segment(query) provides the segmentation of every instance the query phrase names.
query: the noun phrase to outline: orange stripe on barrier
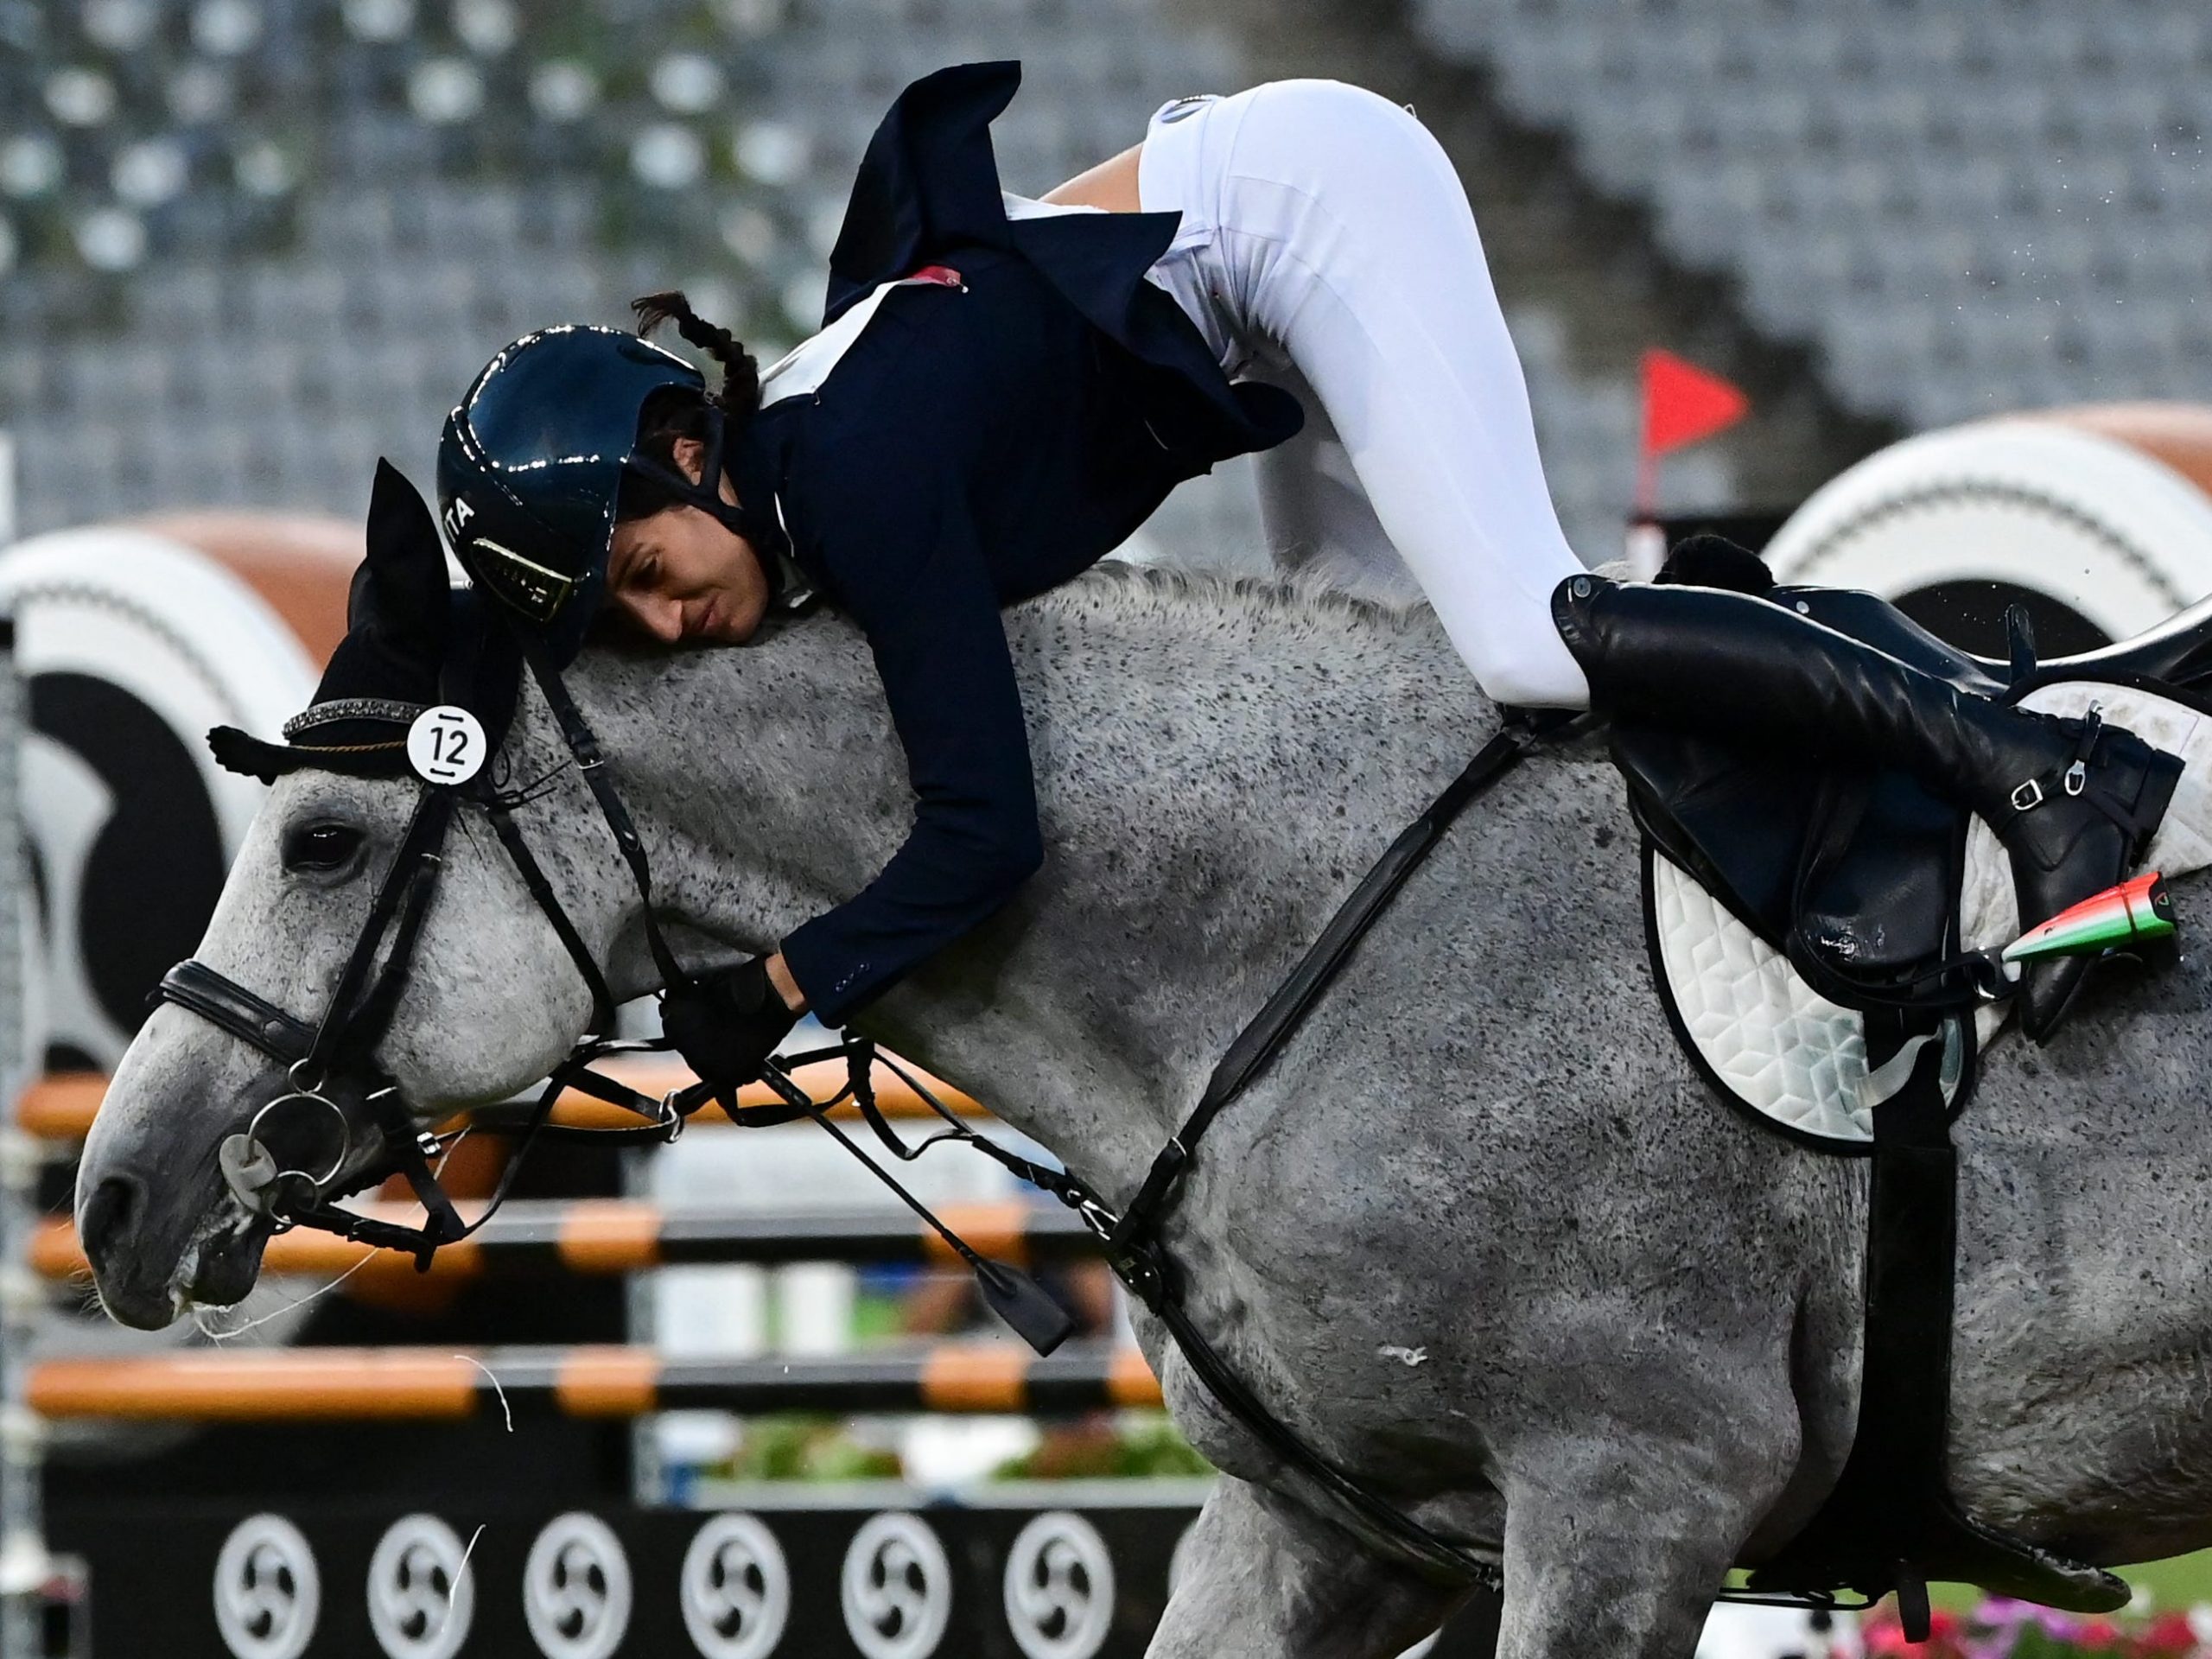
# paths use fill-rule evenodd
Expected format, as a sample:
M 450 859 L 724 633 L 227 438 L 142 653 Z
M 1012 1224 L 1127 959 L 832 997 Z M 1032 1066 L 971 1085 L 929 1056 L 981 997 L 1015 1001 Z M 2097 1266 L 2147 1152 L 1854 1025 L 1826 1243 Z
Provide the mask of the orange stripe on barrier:
M 343 1350 L 325 1357 L 310 1350 L 197 1352 L 155 1357 L 68 1359 L 42 1362 L 29 1370 L 25 1402 L 34 1412 L 50 1417 L 93 1416 L 143 1420 L 237 1421 L 464 1418 L 477 1411 L 483 1375 L 467 1357 Z
M 658 1264 L 663 1216 L 657 1207 L 615 1199 L 577 1200 L 562 1224 L 558 1248 L 563 1266 L 581 1273 L 612 1273 L 641 1270 Z
M 70 1221 L 49 1218 L 40 1223 L 30 1237 L 28 1256 L 33 1272 L 44 1279 L 60 1280 L 90 1274 L 89 1264 Z
M 924 1361 L 919 1390 L 924 1408 L 930 1410 L 1020 1412 L 1025 1408 L 1030 1357 L 1025 1351 L 1009 1344 L 970 1344 L 939 1348 L 928 1354 Z
M 334 1277 L 359 1270 L 363 1276 L 385 1274 L 412 1281 L 418 1276 L 411 1256 L 321 1232 L 295 1230 L 270 1238 L 264 1250 L 263 1270 L 273 1274 Z M 31 1236 L 29 1255 L 33 1272 L 48 1280 L 67 1280 L 89 1274 L 89 1265 L 70 1221 L 56 1218 L 42 1221 Z M 473 1238 L 442 1247 L 433 1260 L 430 1277 L 462 1278 L 480 1274 L 485 1265 L 482 1246 Z M 364 1212 L 397 1223 L 420 1223 L 423 1212 L 413 1205 L 370 1205 Z
M 106 1090 L 108 1078 L 97 1071 L 46 1074 L 30 1082 L 18 1099 L 17 1117 L 19 1128 L 36 1138 L 58 1140 L 79 1139 L 87 1132 Z
M 1160 1408 L 1164 1403 L 1161 1388 L 1141 1351 L 1123 1348 L 1115 1353 L 1109 1366 L 1108 1391 L 1116 1405 L 1131 1408 Z
M 938 1211 L 941 1220 L 979 1253 L 1022 1266 L 1027 1261 L 1028 1208 L 1017 1201 L 947 1205 Z M 966 1262 L 932 1230 L 923 1227 L 924 1243 L 930 1260 L 947 1265 L 964 1267 Z
M 89 1131 L 108 1083 L 102 1073 L 52 1073 L 32 1081 L 17 1099 L 17 1125 L 35 1138 L 57 1141 L 80 1140 Z M 621 1109 L 573 1090 L 558 1096 L 550 1121 L 564 1128 L 637 1128 L 639 1118 Z M 658 1097 L 695 1080 L 681 1065 L 649 1060 L 607 1063 L 603 1070 L 643 1093 Z M 878 1103 L 887 1116 L 904 1120 L 934 1116 L 927 1103 L 908 1085 L 880 1066 L 875 1074 Z M 832 1096 L 845 1085 L 847 1070 L 843 1062 L 828 1061 L 801 1068 L 794 1076 L 802 1088 L 818 1099 Z M 984 1108 L 970 1096 L 916 1071 L 949 1109 L 963 1116 L 988 1116 Z M 782 1103 L 765 1084 L 754 1084 L 740 1090 L 741 1106 L 769 1106 Z M 709 1105 L 702 1114 L 702 1122 L 720 1118 L 719 1107 Z M 849 1104 L 837 1109 L 840 1118 L 857 1115 Z
M 484 1273 L 486 1263 L 481 1244 L 471 1238 L 440 1247 L 427 1275 L 418 1274 L 413 1257 L 396 1250 L 379 1249 L 329 1234 L 296 1230 L 270 1239 L 264 1254 L 264 1271 L 281 1274 L 334 1276 L 359 1269 L 359 1278 L 385 1277 L 405 1280 L 469 1278 Z M 364 1212 L 404 1224 L 421 1225 L 423 1213 L 416 1205 L 371 1205 L 363 1206 Z
M 656 1407 L 660 1364 L 653 1352 L 619 1347 L 582 1348 L 561 1363 L 555 1395 L 563 1411 L 582 1417 L 633 1417 L 651 1412 Z
M 263 1270 L 270 1274 L 334 1276 L 360 1269 L 363 1275 L 374 1271 L 385 1262 L 395 1263 L 412 1276 L 413 1259 L 325 1233 L 295 1230 L 269 1239 L 263 1254 Z M 453 1271 L 442 1248 L 433 1264 L 437 1270 L 448 1274 Z

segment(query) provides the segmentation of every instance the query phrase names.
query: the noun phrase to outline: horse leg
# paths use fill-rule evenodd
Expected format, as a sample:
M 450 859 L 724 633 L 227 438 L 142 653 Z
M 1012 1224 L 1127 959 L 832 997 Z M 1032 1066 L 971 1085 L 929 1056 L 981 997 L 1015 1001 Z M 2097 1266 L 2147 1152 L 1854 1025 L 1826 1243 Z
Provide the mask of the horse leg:
M 1744 1421 L 1731 1425 L 1735 1434 L 1691 1446 L 1614 1421 L 1531 1453 L 1526 1446 L 1506 1482 L 1504 1592 L 1497 1659 L 1578 1659 L 1600 1653 L 1611 1659 L 1691 1659 L 1714 1599 L 1746 1538 L 1782 1491 L 1797 1443 L 1795 1419 L 1764 1420 L 1746 1402 Z
M 1267 1490 L 1224 1476 L 1210 1494 L 1183 1554 L 1182 1573 L 1147 1651 L 1147 1659 L 1389 1659 L 1421 1641 L 1442 1623 L 1454 1604 L 1452 1593 L 1377 1560 L 1338 1529 Z

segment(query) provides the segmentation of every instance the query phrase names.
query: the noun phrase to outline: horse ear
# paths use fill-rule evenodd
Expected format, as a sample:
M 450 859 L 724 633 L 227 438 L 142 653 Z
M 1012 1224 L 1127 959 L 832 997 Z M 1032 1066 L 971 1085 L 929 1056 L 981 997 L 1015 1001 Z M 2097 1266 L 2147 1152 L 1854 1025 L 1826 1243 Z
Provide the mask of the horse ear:
M 349 594 L 348 628 L 372 631 L 420 648 L 423 656 L 435 659 L 443 646 L 449 605 L 448 569 L 434 514 L 420 493 L 388 460 L 378 460 L 366 525 L 366 556 L 353 578 Z

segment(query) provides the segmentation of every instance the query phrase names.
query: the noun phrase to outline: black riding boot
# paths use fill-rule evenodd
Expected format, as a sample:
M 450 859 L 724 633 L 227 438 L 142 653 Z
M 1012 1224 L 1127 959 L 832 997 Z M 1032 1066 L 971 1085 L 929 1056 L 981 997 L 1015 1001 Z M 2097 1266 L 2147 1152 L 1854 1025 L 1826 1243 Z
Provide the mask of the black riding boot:
M 2030 713 L 1961 691 L 1944 681 L 1766 600 L 1718 588 L 1611 582 L 1592 575 L 1572 577 L 1554 590 L 1552 610 L 1561 635 L 1590 681 L 1594 707 L 1656 724 L 1816 752 L 1826 746 L 1852 759 L 1897 767 L 1984 818 L 2011 854 L 2023 930 L 2120 880 L 2145 853 L 2181 772 L 2181 762 L 2120 728 Z M 2015 1002 L 2024 1033 L 2038 1041 L 2056 1024 L 2088 965 L 2072 957 L 2030 966 Z

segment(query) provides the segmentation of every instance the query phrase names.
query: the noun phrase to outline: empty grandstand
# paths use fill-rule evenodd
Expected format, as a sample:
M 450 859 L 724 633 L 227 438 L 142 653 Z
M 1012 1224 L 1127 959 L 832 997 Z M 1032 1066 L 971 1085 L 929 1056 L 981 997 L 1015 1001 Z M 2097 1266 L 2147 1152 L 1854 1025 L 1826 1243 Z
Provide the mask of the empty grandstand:
M 804 334 L 819 315 L 822 264 L 861 142 L 899 85 L 944 60 L 1018 54 L 1030 88 L 998 130 L 1008 187 L 1033 193 L 1128 143 L 1163 98 L 1284 73 L 1338 73 L 1417 100 L 1466 174 L 1527 365 L 1553 483 L 1574 543 L 1591 559 L 1614 553 L 1632 475 L 1637 347 L 1684 340 L 1752 385 L 1763 420 L 1734 443 L 1675 464 L 1665 492 L 1678 505 L 1784 504 L 1888 435 L 1996 410 L 2084 398 L 2203 395 L 2212 382 L 2212 314 L 2198 300 L 2212 257 L 2201 124 L 2212 20 L 2181 0 L 2101 8 L 1980 0 L 1955 3 L 1427 0 L 1278 7 L 1182 0 L 616 0 L 543 9 L 499 0 L 94 0 L 67 9 L 15 2 L 0 13 L 0 418 L 17 430 L 23 531 L 188 502 L 269 503 L 358 511 L 378 453 L 422 477 L 436 423 L 476 363 L 516 331 L 555 318 L 616 320 L 631 293 L 682 281 L 770 352 Z M 1154 524 L 1153 537 L 1185 556 L 1249 557 L 1251 515 L 1234 469 Z
M 2082 7 L 2059 0 L 1699 0 L 1698 3 L 1622 3 L 1622 0 L 1419 0 L 1418 25 L 1432 50 L 1491 70 L 1501 97 L 1519 116 L 1568 135 L 1577 165 L 1600 188 L 1646 207 L 1658 245 L 1676 261 L 1732 278 L 1749 319 L 1770 335 L 1810 342 L 1830 391 L 1859 411 L 1923 428 L 2028 406 L 2145 397 L 2202 397 L 2212 391 L 2212 214 L 2203 129 L 2212 112 L 2212 14 L 2186 0 Z
M 1326 41 L 1144 0 L 609 0 L 555 9 L 485 0 L 92 0 L 79 8 L 0 3 L 0 413 L 19 435 L 23 531 L 188 503 L 283 504 L 358 512 L 378 453 L 423 479 L 437 424 L 477 364 L 513 334 L 551 319 L 620 320 L 628 296 L 680 281 L 770 353 L 804 334 L 819 317 L 823 265 L 861 143 L 901 84 L 943 61 L 1015 54 L 1026 62 L 1027 91 L 997 130 L 1007 187 L 1035 193 L 1131 142 L 1160 101 L 1195 88 L 1232 88 L 1266 73 L 1332 72 Z M 1559 305 L 1528 281 L 1507 284 L 1563 516 L 1586 557 L 1615 553 L 1633 468 L 1632 346 L 1592 362 Z M 1236 563 L 1257 546 L 1239 471 L 1187 492 L 1148 533 L 1178 555 Z M 1726 466 L 1694 455 L 1669 480 L 1675 497 L 1714 505 L 1731 493 Z

